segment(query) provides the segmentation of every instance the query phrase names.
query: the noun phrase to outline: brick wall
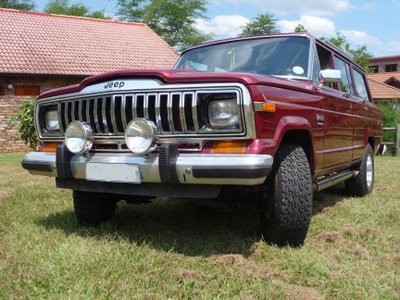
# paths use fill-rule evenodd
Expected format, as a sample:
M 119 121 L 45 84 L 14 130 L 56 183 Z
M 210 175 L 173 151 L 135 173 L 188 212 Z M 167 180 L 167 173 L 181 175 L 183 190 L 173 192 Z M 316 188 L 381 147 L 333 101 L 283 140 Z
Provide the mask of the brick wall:
M 1 96 L 0 97 L 0 153 L 15 152 L 22 152 L 29 151 L 29 147 L 25 145 L 19 138 L 19 135 L 16 128 L 18 124 L 15 124 L 10 127 L 9 126 L 12 116 L 16 114 L 21 103 L 22 103 L 33 98 L 29 97 L 2 96 Z

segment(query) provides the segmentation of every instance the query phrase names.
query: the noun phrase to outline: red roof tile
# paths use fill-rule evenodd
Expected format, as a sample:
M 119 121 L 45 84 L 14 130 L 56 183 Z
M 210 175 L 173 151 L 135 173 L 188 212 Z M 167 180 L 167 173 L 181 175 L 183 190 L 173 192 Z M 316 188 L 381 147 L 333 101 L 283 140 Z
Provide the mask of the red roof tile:
M 160 37 L 146 25 L 141 23 L 123 22 L 118 21 L 48 14 L 7 9 L 0 9 L 0 73 L 45 74 L 80 75 L 91 75 L 119 69 L 141 69 L 146 68 L 163 69 L 172 67 L 178 57 L 177 53 Z
M 386 82 L 390 79 L 393 78 L 396 80 L 400 81 L 400 72 L 384 72 L 380 73 L 372 73 L 368 74 L 368 78 L 372 79 L 379 82 Z
M 371 74 L 368 74 L 367 78 L 372 97 L 374 100 L 391 99 L 400 99 L 400 89 L 398 89 L 382 82 L 380 82 L 372 78 L 371 79 Z

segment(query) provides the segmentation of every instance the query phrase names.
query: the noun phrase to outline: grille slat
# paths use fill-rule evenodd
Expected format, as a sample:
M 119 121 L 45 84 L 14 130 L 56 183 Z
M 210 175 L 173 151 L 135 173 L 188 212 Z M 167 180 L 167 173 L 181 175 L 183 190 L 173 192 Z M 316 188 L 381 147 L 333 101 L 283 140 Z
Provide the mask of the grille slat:
M 179 105 L 179 111 L 180 121 L 180 125 L 182 129 L 182 131 L 186 133 L 187 131 L 186 121 L 185 112 L 185 101 L 184 94 L 180 94 Z
M 111 110 L 110 108 L 111 118 L 112 126 L 114 130 L 112 131 L 119 133 L 117 125 L 116 116 L 116 102 L 118 97 L 119 99 L 119 96 L 113 96 L 111 102 Z
M 86 121 L 89 123 L 91 123 L 90 112 L 90 101 L 91 103 L 90 99 L 86 99 Z
M 161 99 L 161 95 L 158 94 L 154 97 L 156 97 L 155 104 L 155 115 L 157 129 L 158 127 L 162 133 L 163 130 L 161 118 L 161 105 L 160 101 Z
M 126 128 L 127 124 L 127 111 L 126 102 L 126 98 L 124 95 L 121 99 L 121 115 L 122 125 L 124 129 Z
M 79 120 L 83 120 L 82 114 L 83 104 L 83 100 L 79 100 L 78 108 L 78 112 Z
M 132 98 L 132 110 L 131 108 L 132 115 L 132 119 L 137 118 L 137 95 L 133 95 Z
M 75 120 L 75 102 L 70 102 L 71 104 L 71 122 Z
M 71 121 L 78 120 L 87 122 L 92 128 L 96 136 L 123 136 L 127 124 L 134 118 L 144 118 L 153 121 L 156 125 L 161 135 L 200 134 L 203 132 L 203 125 L 204 120 L 200 120 L 198 115 L 200 107 L 197 92 L 193 91 L 166 91 L 162 92 L 158 92 L 119 94 L 114 95 L 110 94 L 91 97 L 61 100 L 59 106 L 59 112 L 63 132 Z
M 191 93 L 192 101 L 192 120 L 194 128 L 194 130 L 197 134 L 200 130 L 199 127 L 199 123 L 197 113 L 197 107 L 198 105 L 197 100 L 197 96 L 193 93 Z
M 145 119 L 149 119 L 149 100 L 150 96 L 151 95 L 147 94 L 143 103 L 143 116 Z
M 94 116 L 94 121 L 95 125 L 96 133 L 101 133 L 100 128 L 99 117 L 98 110 L 99 104 L 98 106 L 99 99 L 94 99 L 94 105 L 93 112 L 92 112 Z
M 102 106 L 101 105 L 102 109 L 102 121 L 104 129 L 104 133 L 108 134 L 109 132 L 107 123 L 106 112 L 106 102 L 104 98 L 101 98 Z
M 169 130 L 171 133 L 175 133 L 175 129 L 173 119 L 173 109 L 172 94 L 170 93 L 168 94 L 167 105 L 167 113 L 169 126 Z

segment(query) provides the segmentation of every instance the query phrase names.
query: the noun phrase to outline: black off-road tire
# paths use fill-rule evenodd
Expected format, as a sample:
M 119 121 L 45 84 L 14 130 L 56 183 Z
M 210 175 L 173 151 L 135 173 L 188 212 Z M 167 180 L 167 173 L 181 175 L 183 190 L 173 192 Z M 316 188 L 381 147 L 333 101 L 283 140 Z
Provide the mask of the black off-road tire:
M 308 230 L 312 214 L 312 206 L 313 194 L 312 177 L 309 162 L 303 148 L 297 145 L 289 144 L 283 144 L 278 151 L 275 157 L 274 166 L 272 171 L 265 183 L 264 203 L 260 218 L 260 222 L 261 232 L 265 240 L 270 243 L 282 246 L 288 245 L 293 246 L 300 246 L 304 243 Z
M 105 196 L 100 194 L 87 192 L 77 191 L 73 191 L 73 195 L 74 211 L 76 217 L 79 223 L 84 226 L 96 226 L 111 219 L 115 212 L 116 206 L 116 200 L 108 198 Z
M 363 158 L 361 162 L 351 169 L 359 172 L 357 176 L 349 179 L 345 181 L 346 190 L 348 194 L 352 196 L 362 197 L 372 192 L 374 183 L 374 155 L 373 150 L 370 144 L 365 147 Z

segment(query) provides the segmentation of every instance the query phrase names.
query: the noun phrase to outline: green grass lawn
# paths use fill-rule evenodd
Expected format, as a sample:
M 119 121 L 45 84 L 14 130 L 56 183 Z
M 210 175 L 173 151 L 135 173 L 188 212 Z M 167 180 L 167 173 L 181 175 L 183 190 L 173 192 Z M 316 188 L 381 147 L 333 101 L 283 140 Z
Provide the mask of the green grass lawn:
M 114 299 L 125 298 L 150 299 L 173 298 L 308 299 L 400 299 L 400 158 L 376 157 L 376 179 L 374 192 L 366 198 L 352 198 L 346 196 L 341 186 L 316 195 L 314 202 L 314 215 L 305 245 L 301 248 L 281 248 L 268 245 L 259 237 L 256 211 L 233 212 L 225 210 L 209 209 L 179 200 L 158 200 L 151 205 L 135 206 L 123 205 L 119 207 L 112 221 L 96 228 L 81 228 L 73 216 L 71 192 L 54 188 L 54 179 L 30 175 L 20 167 L 21 154 L 0 154 L 0 299 L 31 298 L 110 298 Z

